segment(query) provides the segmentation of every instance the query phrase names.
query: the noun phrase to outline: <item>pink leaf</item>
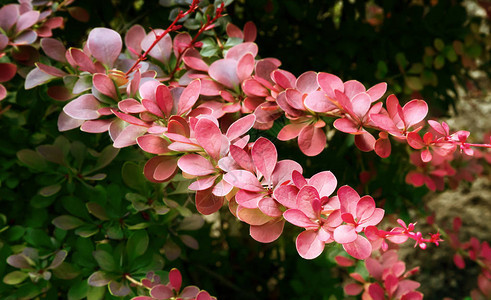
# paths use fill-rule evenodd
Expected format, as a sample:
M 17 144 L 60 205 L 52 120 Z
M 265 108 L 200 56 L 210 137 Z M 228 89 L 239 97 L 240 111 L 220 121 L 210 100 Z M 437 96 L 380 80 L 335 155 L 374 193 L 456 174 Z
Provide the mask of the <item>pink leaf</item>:
M 355 143 L 356 147 L 362 151 L 367 152 L 374 150 L 376 140 L 375 139 L 371 133 L 365 131 L 361 134 L 357 135 L 355 135 Z
M 292 180 L 292 172 L 303 172 L 302 168 L 300 164 L 292 160 L 282 160 L 277 163 L 272 174 L 272 179 L 273 187 L 276 187 L 286 182 L 288 182 Z
M 344 83 L 344 94 L 350 99 L 351 99 L 356 95 L 360 93 L 366 92 L 366 88 L 363 85 L 363 84 L 356 80 L 351 80 Z
M 237 138 L 246 133 L 251 129 L 254 124 L 255 120 L 255 116 L 252 114 L 246 116 L 239 119 L 230 125 L 227 131 L 226 136 L 232 141 Z
M 198 142 L 212 158 L 218 161 L 220 154 L 221 147 L 222 143 L 222 134 L 220 130 L 216 124 L 211 120 L 206 118 L 202 118 L 196 123 L 195 130 L 195 135 Z
M 152 114 L 156 116 L 161 118 L 165 118 L 165 117 L 157 103 L 151 100 L 146 99 L 142 99 L 142 104 L 147 111 Z
M 338 196 L 340 203 L 341 214 L 347 213 L 351 213 L 352 215 L 356 213 L 356 206 L 359 200 L 360 200 L 360 196 L 358 194 L 354 189 L 349 186 L 345 185 L 345 186 L 340 187 L 338 191 Z
M 40 12 L 35 10 L 32 10 L 25 13 L 21 14 L 17 20 L 15 28 L 15 33 L 19 33 L 29 28 L 35 24 L 36 24 L 39 18 L 40 14 Z
M 7 95 L 7 91 L 5 87 L 1 84 L 0 85 L 0 101 L 4 99 L 5 99 L 5 98 Z
M 235 198 L 236 202 L 241 206 L 252 209 L 258 208 L 258 203 L 264 196 L 265 195 L 257 192 L 253 192 L 241 189 L 236 192 Z
M 368 290 L 369 295 L 372 299 L 373 300 L 385 300 L 385 293 L 383 289 L 377 283 L 373 283 L 369 285 Z
M 145 165 L 144 170 L 144 174 L 147 179 L 153 182 L 163 182 L 171 179 L 174 175 L 177 168 L 177 158 L 170 156 L 155 156 L 148 161 Z
M 252 225 L 250 227 L 250 234 L 253 239 L 259 242 L 264 243 L 269 243 L 275 241 L 280 236 L 283 231 L 283 228 L 285 223 L 284 219 L 279 221 L 275 220 L 258 226 Z
M 6 82 L 12 79 L 15 75 L 17 70 L 17 66 L 15 64 L 9 63 L 0 63 L 0 82 Z M 26 85 L 27 87 L 27 82 Z
M 293 124 L 288 124 L 282 128 L 278 134 L 277 138 L 282 141 L 286 141 L 289 140 L 296 138 L 300 133 L 300 132 L 306 125 L 302 123 L 291 123 Z
M 339 118 L 341 119 L 336 119 L 333 124 L 333 126 L 338 130 L 347 133 L 354 134 L 358 134 L 360 131 L 357 125 L 352 120 L 345 118 Z
M 177 112 L 178 115 L 181 115 L 185 113 L 191 109 L 196 102 L 200 94 L 201 84 L 200 80 L 194 80 L 185 88 L 180 97 L 179 100 Z
M 146 127 L 136 126 L 138 125 L 132 125 L 130 124 L 124 128 L 114 141 L 113 146 L 113 147 L 118 148 L 122 148 L 136 144 L 137 142 L 136 143 L 137 138 L 141 136 L 146 133 L 147 129 Z
M 221 59 L 212 63 L 209 68 L 208 72 L 211 78 L 217 81 L 226 87 L 233 90 L 239 86 L 240 81 L 237 74 L 236 70 L 237 66 L 237 61 L 232 59 Z
M 182 282 L 182 278 L 181 274 L 178 269 L 174 268 L 169 272 L 169 280 L 170 284 L 175 291 L 179 291 L 181 287 Z
M 335 241 L 338 243 L 344 244 L 354 242 L 357 238 L 357 234 L 353 226 L 349 225 L 341 225 L 334 230 L 334 234 L 333 236 Z
M 256 177 L 251 172 L 243 170 L 234 170 L 225 174 L 223 178 L 230 184 L 241 189 L 253 192 L 259 192 L 263 190 L 263 188 Z
M 66 49 L 62 42 L 56 39 L 50 38 L 43 38 L 40 43 L 43 50 L 47 56 L 57 61 L 65 63 L 66 59 L 65 55 Z
M 306 185 L 302 187 L 297 195 L 296 200 L 297 207 L 311 219 L 317 219 L 319 211 L 314 209 L 312 203 L 315 201 L 319 201 L 319 195 L 317 190 L 312 186 Z
M 150 56 L 166 64 L 168 64 L 170 58 L 173 50 L 172 40 L 169 34 L 166 34 L 152 49 L 149 53 Z M 150 32 L 147 35 L 141 42 L 141 46 L 144 51 L 147 51 L 157 38 L 159 36 L 165 32 L 161 29 L 155 29 Z
M 282 215 L 282 211 L 279 209 L 279 205 L 275 200 L 270 197 L 265 197 L 258 201 L 258 208 L 265 214 L 272 217 L 279 217 Z
M 128 114 L 145 112 L 145 110 L 144 106 L 138 101 L 134 99 L 126 99 L 119 102 L 118 103 L 118 108 L 123 112 Z
M 326 112 L 333 110 L 337 108 L 337 106 L 331 102 L 323 91 L 316 91 L 309 94 L 308 94 L 304 101 L 305 107 L 315 112 L 325 113 Z
M 122 40 L 120 35 L 115 31 L 111 29 L 99 27 L 92 29 L 89 35 L 87 42 L 87 46 L 91 53 L 98 61 L 111 68 L 121 52 L 122 46 Z
M 376 140 L 374 147 L 375 153 L 379 156 L 383 158 L 386 158 L 390 156 L 391 152 L 391 144 L 389 139 L 387 138 L 380 138 Z
M 171 288 L 165 285 L 161 284 L 154 286 L 150 291 L 151 299 L 168 299 L 174 296 L 174 294 Z
M 66 57 L 69 63 L 71 64 L 75 63 L 75 66 L 78 66 L 81 71 L 86 71 L 90 73 L 94 73 L 98 72 L 96 67 L 92 61 L 84 52 L 79 49 L 75 48 L 70 48 L 66 53 Z
M 348 295 L 353 296 L 360 294 L 363 290 L 363 286 L 360 285 L 355 283 L 349 283 L 351 284 L 347 284 L 344 288 L 345 293 Z
M 45 73 L 56 77 L 63 77 L 68 74 L 61 70 L 60 69 L 37 62 L 36 64 L 35 62 L 36 67 Z
M 291 89 L 295 88 L 295 83 L 296 79 L 294 75 L 286 71 L 282 70 L 277 70 L 273 72 L 272 71 L 271 76 L 275 83 L 277 84 L 284 89 L 293 88 Z
M 33 68 L 27 75 L 25 80 L 24 87 L 27 90 L 46 83 L 53 79 L 57 78 L 44 72 L 37 68 Z M 8 74 L 9 73 L 0 75 L 2 77 Z
M 256 57 L 258 52 L 258 47 L 255 43 L 249 42 L 245 42 L 237 45 L 233 47 L 228 50 L 225 56 L 225 59 L 238 60 L 244 55 L 247 53 L 251 53 L 254 57 Z
M 182 171 L 195 176 L 203 176 L 211 174 L 215 172 L 216 170 L 212 164 L 208 160 L 202 156 L 197 154 L 188 154 L 181 157 L 178 162 L 178 166 Z
M 62 111 L 59 115 L 57 123 L 58 130 L 61 131 L 65 131 L 73 129 L 81 126 L 84 122 L 84 120 L 81 120 L 75 119 L 71 117 Z
M 374 102 L 379 99 L 384 95 L 387 90 L 387 84 L 383 82 L 376 85 L 375 85 L 368 90 L 367 93 L 370 97 L 372 102 Z
M 110 119 L 104 119 L 102 120 L 90 120 L 86 121 L 81 125 L 80 130 L 85 132 L 94 133 L 100 133 L 108 131 L 111 123 L 114 121 Z
M 250 21 L 249 21 L 245 23 L 243 31 L 244 37 L 244 42 L 252 42 L 256 39 L 257 33 L 257 29 L 254 23 Z
M 231 145 L 229 150 L 232 157 L 239 166 L 244 169 L 251 172 L 255 172 L 255 169 L 254 164 L 249 154 L 242 149 L 236 146 L 232 145 Z
M 425 145 L 425 144 L 419 134 L 415 132 L 409 132 L 407 136 L 407 141 L 410 146 L 415 149 L 420 149 L 424 147 Z
M 150 135 L 146 134 L 148 135 L 144 135 L 137 138 L 137 142 L 140 147 L 140 148 L 149 153 L 156 154 L 161 154 L 165 153 L 170 152 L 169 148 L 168 150 L 169 142 L 160 136 Z
M 101 115 L 96 111 L 102 107 L 101 103 L 91 94 L 85 94 L 73 100 L 63 107 L 63 111 L 68 115 L 73 118 L 81 120 L 91 120 L 96 119 Z
M 271 175 L 274 169 L 277 162 L 277 156 L 278 156 L 276 148 L 272 142 L 265 138 L 261 137 L 254 144 L 251 150 L 251 156 L 255 165 L 257 169 L 264 177 L 269 184 L 271 181 Z
M 235 25 L 231 23 L 228 23 L 226 27 L 226 32 L 229 37 L 243 39 L 243 34 L 241 30 Z
M 323 252 L 325 245 L 325 243 L 321 241 L 317 238 L 317 233 L 312 230 L 308 230 L 301 233 L 297 236 L 296 243 L 296 247 L 299 254 L 302 258 L 307 259 L 313 259 L 319 256 Z
M 349 267 L 354 265 L 355 263 L 355 261 L 349 258 L 339 255 L 335 257 L 335 260 L 338 265 L 344 267 Z
M 310 156 L 315 156 L 321 153 L 326 145 L 326 136 L 323 130 L 319 128 L 316 128 L 312 125 L 308 125 L 303 128 L 300 132 L 298 139 L 299 148 L 305 155 Z
M 19 6 L 15 4 L 7 4 L 9 5 L 4 5 L 0 10 L 0 27 L 5 31 L 9 31 L 15 23 L 16 23 L 19 16 Z
M 320 72 L 317 77 L 317 80 L 320 87 L 328 96 L 329 97 L 334 99 L 336 96 L 334 91 L 337 90 L 341 92 L 344 92 L 344 85 L 341 79 L 338 77 L 334 75 L 327 73 Z
M 298 193 L 299 189 L 294 186 L 290 185 L 285 185 L 279 187 L 275 189 L 273 194 L 274 198 L 275 199 L 281 204 L 288 208 L 297 208 L 296 201 L 296 197 Z
M 244 55 L 238 60 L 236 68 L 236 73 L 240 82 L 242 82 L 247 79 L 250 78 L 252 73 L 254 69 L 255 63 L 254 57 L 251 53 L 247 53 Z
M 351 99 L 353 110 L 355 114 L 360 120 L 361 121 L 365 115 L 366 115 L 370 108 L 371 103 L 371 99 L 369 95 L 366 93 L 362 92 L 357 94 Z
M 125 44 L 129 51 L 131 56 L 135 58 L 137 58 L 140 54 L 142 51 L 141 45 L 141 41 L 145 38 L 146 34 L 145 29 L 140 25 L 133 25 L 127 32 L 124 39 L 125 40 Z
M 293 89 L 288 89 L 285 91 L 286 99 L 287 103 L 292 107 L 295 109 L 300 110 L 305 110 L 303 99 L 303 94 L 298 91 L 299 90 Z
M 296 86 L 297 90 L 304 94 L 308 94 L 313 92 L 317 90 L 319 86 L 317 82 L 317 73 L 312 71 L 308 71 L 300 75 L 296 81 Z
M 350 243 L 343 244 L 343 247 L 347 253 L 357 259 L 363 260 L 369 257 L 370 256 L 372 251 L 372 247 L 369 241 L 365 238 L 359 235 L 358 234 L 356 240 Z
M 212 192 L 212 188 L 196 192 L 195 202 L 196 200 L 196 207 L 198 211 L 202 214 L 207 215 L 211 214 L 217 211 L 222 207 L 225 198 L 216 196 Z
M 93 84 L 96 89 L 101 93 L 115 100 L 119 99 L 118 98 L 118 93 L 116 89 L 115 85 L 111 78 L 104 74 L 98 73 L 93 75 Z
M 90 20 L 90 16 L 87 10 L 81 7 L 68 7 L 68 11 L 70 15 L 71 16 L 78 21 L 83 22 L 87 22 Z
M 329 196 L 333 193 L 336 188 L 337 184 L 337 180 L 333 173 L 329 171 L 325 171 L 318 173 L 313 176 L 308 180 L 308 184 L 313 186 L 316 188 L 319 193 L 319 197 Z
M 204 177 L 195 181 L 188 186 L 188 189 L 193 191 L 204 190 L 208 189 L 213 186 L 218 175 L 214 176 L 210 176 Z
M 319 227 L 319 225 L 306 216 L 301 210 L 295 209 L 289 209 L 283 213 L 283 216 L 286 220 L 294 225 L 308 229 L 311 228 L 315 229 Z
M 359 221 L 361 220 L 365 220 L 372 216 L 375 210 L 375 202 L 371 196 L 363 196 L 358 202 L 356 206 L 356 216 Z
M 422 100 L 418 100 L 414 99 L 416 100 L 412 100 L 404 105 L 403 109 L 406 128 L 408 128 L 418 123 L 423 120 L 426 116 L 428 112 L 428 106 L 426 102 Z
M 182 58 L 183 62 L 190 68 L 199 71 L 208 72 L 209 68 L 208 64 L 207 63 L 203 61 L 202 57 L 199 52 L 199 51 L 194 48 L 189 48 L 184 54 Z

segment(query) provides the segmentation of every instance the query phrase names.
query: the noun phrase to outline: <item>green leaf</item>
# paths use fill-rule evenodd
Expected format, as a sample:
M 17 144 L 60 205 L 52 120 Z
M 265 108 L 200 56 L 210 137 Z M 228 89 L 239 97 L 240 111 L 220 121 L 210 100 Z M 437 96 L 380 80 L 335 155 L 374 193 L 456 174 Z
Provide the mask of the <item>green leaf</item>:
M 20 271 L 14 271 L 4 276 L 3 281 L 6 284 L 10 285 L 14 285 L 18 284 L 22 282 L 26 279 L 28 278 L 28 274 Z
M 406 57 L 404 53 L 400 52 L 396 54 L 395 58 L 398 65 L 402 70 L 406 69 L 407 65 L 408 67 L 408 62 Z
M 10 227 L 6 233 L 7 240 L 12 242 L 15 241 L 19 240 L 24 234 L 26 230 L 25 229 L 25 228 L 19 225 L 15 225 L 11 227 Z
M 89 202 L 85 204 L 87 208 L 90 213 L 99 219 L 104 221 L 109 219 L 107 215 L 104 207 L 103 207 L 99 204 L 95 202 Z
M 435 69 L 438 69 L 436 70 L 443 68 L 443 67 L 445 64 L 445 59 L 443 55 L 437 55 L 434 60 L 433 64 L 434 64 Z
M 106 231 L 106 232 L 109 238 L 112 239 L 118 240 L 123 239 L 124 235 L 124 234 L 120 225 L 118 224 L 112 224 Z
M 180 230 L 197 230 L 201 228 L 204 224 L 204 220 L 202 216 L 198 214 L 193 214 L 193 215 L 185 217 L 181 222 L 178 227 L 177 229 Z
M 419 63 L 414 63 L 416 64 L 412 64 L 410 70 L 409 68 L 408 73 L 414 74 L 418 74 L 418 75 L 422 72 L 424 68 L 423 64 Z
M 80 227 L 75 230 L 75 234 L 85 238 L 92 236 L 98 233 L 99 232 L 99 228 L 94 224 L 88 224 Z
M 434 41 L 434 46 L 438 51 L 442 51 L 445 46 L 445 44 L 443 40 L 439 38 L 436 38 Z
M 103 168 L 109 164 L 117 155 L 119 153 L 119 149 L 115 148 L 111 145 L 110 145 L 103 149 L 103 150 L 98 157 L 95 166 L 88 172 L 86 172 L 86 174 L 99 170 Z
M 36 150 L 42 157 L 48 161 L 55 163 L 55 164 L 64 165 L 65 163 L 64 155 L 62 151 L 59 147 L 52 145 L 41 145 L 36 148 Z
M 107 289 L 104 287 L 89 286 L 87 294 L 87 300 L 100 300 L 104 299 L 104 296 Z
M 138 231 L 134 231 L 130 236 L 128 239 L 126 246 L 126 250 L 128 254 L 129 259 L 132 260 L 136 257 L 143 255 L 146 251 L 148 247 L 149 242 L 149 238 L 148 233 L 144 230 L 140 230 Z
M 55 184 L 53 185 L 47 186 L 40 189 L 39 192 L 40 195 L 45 197 L 49 197 L 56 194 L 57 193 L 61 190 L 61 185 L 59 184 Z
M 144 177 L 143 172 L 143 168 L 138 165 L 138 164 L 131 162 L 126 162 L 123 166 L 122 170 L 122 174 L 123 180 L 126 185 L 131 188 L 139 191 L 143 191 L 147 183 L 145 178 Z
M 97 250 L 93 252 L 93 256 L 103 271 L 111 272 L 116 271 L 116 264 L 112 255 L 107 252 L 103 250 Z
M 418 91 L 423 89 L 423 86 L 419 77 L 411 76 L 406 76 L 405 78 L 405 82 L 408 87 L 413 90 Z
M 188 29 L 192 30 L 196 30 L 200 28 L 201 27 L 201 23 L 198 20 L 191 18 L 189 19 L 188 19 L 184 22 L 183 26 Z
M 68 300 L 79 300 L 85 298 L 87 294 L 88 288 L 89 287 L 87 281 L 83 280 L 76 283 L 69 289 L 68 294 Z
M 68 215 L 62 215 L 53 219 L 52 224 L 60 228 L 65 230 L 69 230 L 74 229 L 86 223 L 78 218 Z
M 76 278 L 80 273 L 80 271 L 76 269 L 73 265 L 66 262 L 63 262 L 57 267 L 52 270 L 54 276 L 57 278 L 65 280 L 70 280 Z
M 78 169 L 80 169 L 86 156 L 87 151 L 87 147 L 82 143 L 79 141 L 74 141 L 70 146 L 70 150 L 71 154 L 74 158 L 74 167 Z
M 24 149 L 17 152 L 17 157 L 22 163 L 31 168 L 37 170 L 41 171 L 47 168 L 47 164 L 45 159 L 38 153 L 32 150 L 28 149 Z

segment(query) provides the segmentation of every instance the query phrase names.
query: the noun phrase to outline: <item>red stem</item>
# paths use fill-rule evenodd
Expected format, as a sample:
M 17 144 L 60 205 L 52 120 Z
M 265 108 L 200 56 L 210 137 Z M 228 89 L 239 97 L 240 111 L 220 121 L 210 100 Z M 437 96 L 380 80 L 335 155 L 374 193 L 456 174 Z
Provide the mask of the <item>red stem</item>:
M 134 64 L 125 74 L 126 76 L 132 72 L 139 64 L 141 61 L 145 60 L 148 54 L 163 37 L 167 34 L 172 31 L 178 30 L 180 27 L 175 25 L 177 22 L 184 17 L 193 12 L 198 8 L 198 4 L 200 0 L 193 0 L 192 4 L 191 4 L 189 9 L 185 12 L 180 11 L 174 20 L 162 34 L 157 36 L 155 40 L 151 45 L 138 59 Z

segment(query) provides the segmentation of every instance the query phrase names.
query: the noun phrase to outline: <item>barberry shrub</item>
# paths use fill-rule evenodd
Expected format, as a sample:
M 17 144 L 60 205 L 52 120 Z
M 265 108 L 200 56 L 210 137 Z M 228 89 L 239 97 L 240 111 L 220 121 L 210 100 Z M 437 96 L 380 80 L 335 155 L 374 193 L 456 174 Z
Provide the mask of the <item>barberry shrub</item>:
M 423 299 L 419 282 L 408 278 L 419 271 L 419 267 L 406 271 L 406 264 L 398 258 L 398 245 L 411 241 L 420 249 L 437 246 L 449 238 L 456 253 L 453 259 L 458 268 L 465 268 L 465 256 L 483 268 L 470 295 L 475 299 L 490 296 L 490 247 L 475 238 L 464 244 L 458 242 L 459 219 L 448 234 L 434 224 L 434 233 L 418 231 L 415 224 L 419 217 L 408 218 L 408 211 L 431 215 L 429 210 L 417 209 L 424 193 L 457 186 L 461 180 L 470 181 L 487 171 L 484 166 L 491 160 L 489 136 L 481 143 L 472 141 L 470 131 L 454 129 L 431 114 L 431 106 L 416 92 L 408 102 L 394 94 L 402 90 L 392 78 L 386 78 L 379 61 L 376 71 L 380 80 L 369 88 L 356 79 L 343 78 L 328 71 L 302 71 L 296 76 L 277 58 L 264 56 L 256 40 L 267 32 L 249 21 L 238 27 L 226 13 L 239 14 L 240 4 L 220 1 L 160 1 L 151 5 L 137 0 L 126 11 L 110 4 L 25 0 L 0 7 L 0 86 L 1 124 L 6 140 L 1 174 L 2 228 L 0 233 L 3 277 L 0 293 L 5 299 L 31 299 L 37 297 L 79 299 L 111 299 L 119 297 L 138 300 L 235 298 L 307 298 L 360 296 L 364 299 Z M 429 66 L 426 62 L 420 67 L 441 69 L 446 60 L 458 70 L 466 70 L 453 56 L 482 63 L 482 57 L 458 51 L 458 42 L 449 49 L 439 36 L 434 46 L 440 52 Z M 422 83 L 435 84 L 408 66 L 403 54 L 395 57 L 410 92 L 422 91 Z M 375 32 L 392 16 L 374 3 L 368 3 L 361 18 Z M 345 6 L 334 5 L 333 22 L 343 24 L 343 11 L 350 13 L 351 3 Z M 264 10 L 283 9 L 280 5 L 270 1 Z M 431 4 L 425 17 L 444 4 Z M 296 6 L 286 0 L 288 10 Z M 137 14 L 135 22 L 126 19 Z M 462 12 L 456 3 L 453 11 Z

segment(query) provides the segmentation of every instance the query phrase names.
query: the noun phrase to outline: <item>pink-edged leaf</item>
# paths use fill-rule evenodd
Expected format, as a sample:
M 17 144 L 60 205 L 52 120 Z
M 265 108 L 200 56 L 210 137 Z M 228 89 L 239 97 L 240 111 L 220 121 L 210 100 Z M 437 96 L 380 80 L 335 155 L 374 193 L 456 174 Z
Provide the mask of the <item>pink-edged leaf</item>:
M 357 234 L 354 227 L 350 225 L 341 225 L 335 229 L 333 234 L 334 240 L 338 243 L 344 244 L 354 242 L 357 238 Z
M 15 75 L 17 70 L 17 66 L 15 64 L 9 63 L 0 63 L 0 82 L 6 82 L 12 79 Z M 27 82 L 26 85 L 27 87 Z
M 188 154 L 183 156 L 179 159 L 178 164 L 179 168 L 184 172 L 196 176 L 203 176 L 215 173 L 216 169 L 214 167 L 207 159 L 200 155 L 196 154 Z
M 370 152 L 370 151 L 374 150 L 376 140 L 375 139 L 372 134 L 366 131 L 365 131 L 361 134 L 355 135 L 355 144 L 359 150 L 366 152 Z
M 1 84 L 0 85 L 0 101 L 6 98 L 7 94 L 7 91 L 5 87 Z
M 254 70 L 255 62 L 253 54 L 249 53 L 247 53 L 241 57 L 238 61 L 237 63 L 236 72 L 240 83 L 247 79 L 250 78 L 253 71 Z
M 169 142 L 160 136 L 150 135 L 146 134 L 148 135 L 144 135 L 137 138 L 137 142 L 141 149 L 149 153 L 156 154 L 161 154 L 166 153 L 170 151 L 168 148 L 169 144 Z
M 221 84 L 228 88 L 233 90 L 240 85 L 240 81 L 236 71 L 237 65 L 237 61 L 232 59 L 221 59 L 212 63 L 209 68 L 208 72 L 211 78 L 217 81 Z
M 192 298 L 197 297 L 197 296 L 200 292 L 199 288 L 195 286 L 187 286 L 181 291 L 180 296 L 180 297 L 185 298 Z
M 239 166 L 246 170 L 251 172 L 255 172 L 254 164 L 250 156 L 243 149 L 233 145 L 231 145 L 229 150 L 232 157 Z
M 329 97 L 334 99 L 336 96 L 334 91 L 337 90 L 342 93 L 343 91 L 344 93 L 344 85 L 341 79 L 338 77 L 332 74 L 321 72 L 317 74 L 317 80 L 320 87 L 328 96 Z
M 316 188 L 319 193 L 319 197 L 329 196 L 333 193 L 336 188 L 337 184 L 337 180 L 333 173 L 329 171 L 325 171 L 318 173 L 313 176 L 308 180 L 308 184 L 313 186 Z
M 35 24 L 36 24 L 39 18 L 40 14 L 40 12 L 35 10 L 32 10 L 25 13 L 21 14 L 17 20 L 15 28 L 15 33 L 19 33 L 29 28 Z
M 323 130 L 319 128 L 317 128 L 312 125 L 308 125 L 303 128 L 299 133 L 298 142 L 300 150 L 307 156 L 315 156 L 321 153 L 326 145 L 326 136 Z
M 51 58 L 57 61 L 65 63 L 66 59 L 65 55 L 66 49 L 62 42 L 56 39 L 50 38 L 43 38 L 40 42 L 42 48 L 46 55 Z
M 167 286 L 162 284 L 159 284 L 155 286 L 150 290 L 150 294 L 152 298 L 153 299 L 168 299 L 174 296 L 174 293 L 171 288 Z
M 351 213 L 352 215 L 356 214 L 356 206 L 358 202 L 360 199 L 360 197 L 356 191 L 352 188 L 349 186 L 345 185 L 341 187 L 340 187 L 337 194 L 339 199 L 340 203 L 341 214 L 347 213 Z
M 182 278 L 181 274 L 179 270 L 175 268 L 173 268 L 169 273 L 169 280 L 170 284 L 174 290 L 179 291 L 181 287 L 182 282 Z
M 226 136 L 232 141 L 237 138 L 248 132 L 252 127 L 254 125 L 255 119 L 255 115 L 251 114 L 250 114 L 239 119 L 230 125 L 227 131 Z
M 90 120 L 86 121 L 81 125 L 80 130 L 85 132 L 94 133 L 100 133 L 108 131 L 111 123 L 114 121 L 110 119 L 104 119 L 102 120 Z
M 115 31 L 111 29 L 99 27 L 91 30 L 89 34 L 87 42 L 87 46 L 93 56 L 100 62 L 110 68 L 111 68 L 121 52 L 122 46 L 122 40 L 120 35 Z
M 193 69 L 199 71 L 208 72 L 209 68 L 208 64 L 203 60 L 201 55 L 200 55 L 199 51 L 194 48 L 189 48 L 184 54 L 182 57 L 183 62 L 191 69 Z
M 387 90 L 387 84 L 383 82 L 378 84 L 377 84 L 370 88 L 367 92 L 367 93 L 370 97 L 372 102 L 374 102 L 379 99 L 384 95 Z
M 306 125 L 303 123 L 291 123 L 293 124 L 288 124 L 282 128 L 278 134 L 277 138 L 282 141 L 285 141 L 297 138 L 301 131 Z
M 403 110 L 406 128 L 408 128 L 422 121 L 426 116 L 428 112 L 428 106 L 426 102 L 422 100 L 418 100 L 414 99 L 405 104 L 403 108 L 401 109 Z
M 141 136 L 147 132 L 147 128 L 135 125 L 129 124 L 131 125 L 126 126 L 121 132 L 115 139 L 113 145 L 113 147 L 118 148 L 122 148 L 136 144 L 137 142 L 136 143 L 137 138 Z
M 116 87 L 112 79 L 108 76 L 104 74 L 98 73 L 93 75 L 93 84 L 96 89 L 101 93 L 115 100 L 119 99 L 118 98 L 118 93 L 116 89 Z
M 196 123 L 195 130 L 195 137 L 198 142 L 205 150 L 211 157 L 217 161 L 220 157 L 220 152 L 222 145 L 222 134 L 220 130 L 216 124 L 211 120 L 206 118 L 202 118 Z
M 354 296 L 359 294 L 364 290 L 362 286 L 356 283 L 351 283 L 344 286 L 344 290 L 347 295 Z
M 372 247 L 369 241 L 365 238 L 359 235 L 358 234 L 356 240 L 350 243 L 347 243 L 343 244 L 343 247 L 348 254 L 357 259 L 362 260 L 366 259 L 370 256 L 372 251 Z
M 259 242 L 264 243 L 269 243 L 275 241 L 280 236 L 283 231 L 284 226 L 285 222 L 284 220 L 274 220 L 259 226 L 253 225 L 250 226 L 250 234 L 253 239 Z
M 258 47 L 255 43 L 251 42 L 245 42 L 237 45 L 233 47 L 228 50 L 225 56 L 225 59 L 238 60 L 244 55 L 247 53 L 251 53 L 254 57 L 256 57 L 258 52 Z
M 279 205 L 275 200 L 270 197 L 263 197 L 258 203 L 258 208 L 265 214 L 272 217 L 279 217 L 282 215 L 282 211 L 279 209 Z
M 254 163 L 257 169 L 264 177 L 268 183 L 271 182 L 271 175 L 274 169 L 277 162 L 277 156 L 278 156 L 276 148 L 272 142 L 265 138 L 261 137 L 254 144 L 251 150 L 251 156 Z
M 415 149 L 421 149 L 426 146 L 423 140 L 419 134 L 415 132 L 409 132 L 407 136 L 407 141 L 410 146 Z
M 177 169 L 177 158 L 170 156 L 155 156 L 148 161 L 145 165 L 144 170 L 144 174 L 147 179 L 153 182 L 163 182 L 171 179 L 174 175 Z
M 296 243 L 296 247 L 299 254 L 302 258 L 307 259 L 313 259 L 319 256 L 323 252 L 325 245 L 325 243 L 321 241 L 317 238 L 317 233 L 312 230 L 308 230 L 301 233 L 297 236 Z
M 241 189 L 253 192 L 258 192 L 263 191 L 263 187 L 259 182 L 255 175 L 248 171 L 242 170 L 234 170 L 224 175 L 224 179 L 230 184 Z
M 333 110 L 337 108 L 337 106 L 331 102 L 323 91 L 314 91 L 307 95 L 307 96 L 304 100 L 305 107 L 312 111 L 317 112 L 324 113 Z
M 179 100 L 177 112 L 178 115 L 184 114 L 192 108 L 196 102 L 200 94 L 201 84 L 200 80 L 194 80 L 185 88 L 180 97 Z
M 203 290 L 204 291 L 200 291 L 196 296 L 196 300 L 212 300 L 215 298 L 212 298 L 208 292 Z
M 301 210 L 295 209 L 287 209 L 283 214 L 283 216 L 286 220 L 294 225 L 308 229 L 310 228 L 315 229 L 319 227 L 319 225 L 306 216 Z
M 299 190 L 297 187 L 290 185 L 285 185 L 279 187 L 274 190 L 273 196 L 279 203 L 288 208 L 297 208 L 296 202 L 296 198 Z
M 197 209 L 201 214 L 208 215 L 213 213 L 219 210 L 223 205 L 224 201 L 224 197 L 218 197 L 212 193 L 213 188 L 209 188 L 211 189 L 201 190 L 196 192 L 195 200 Z
M 141 45 L 141 41 L 145 38 L 146 34 L 145 30 L 142 26 L 137 24 L 138 25 L 133 25 L 127 32 L 124 39 L 126 47 L 127 47 L 132 57 L 137 58 L 140 54 L 142 50 Z
M 222 197 L 227 195 L 233 190 L 233 186 L 229 184 L 229 183 L 222 179 L 218 183 L 217 182 L 213 188 L 212 193 L 216 196 Z
M 73 100 L 63 107 L 63 111 L 68 115 L 73 118 L 81 120 L 91 120 L 96 119 L 101 115 L 96 111 L 102 107 L 101 103 L 91 94 L 85 94 Z
M 350 99 L 351 99 L 356 95 L 360 93 L 366 92 L 366 89 L 362 83 L 356 80 L 351 80 L 344 83 L 344 94 Z
M 380 138 L 375 142 L 374 149 L 376 154 L 382 158 L 386 158 L 390 156 L 391 152 L 391 144 L 389 139 L 387 138 Z

